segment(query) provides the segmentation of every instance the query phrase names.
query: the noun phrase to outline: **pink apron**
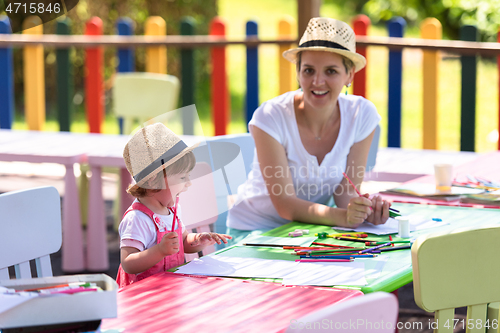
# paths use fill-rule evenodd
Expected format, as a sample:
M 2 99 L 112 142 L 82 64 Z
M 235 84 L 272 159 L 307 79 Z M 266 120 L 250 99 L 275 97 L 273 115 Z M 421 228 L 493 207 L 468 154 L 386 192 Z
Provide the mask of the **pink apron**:
M 177 232 L 180 242 L 179 251 L 175 254 L 166 256 L 160 261 L 146 271 L 136 274 L 129 274 L 124 271 L 120 265 L 117 276 L 117 282 L 120 288 L 158 273 L 163 272 L 171 268 L 184 264 L 184 251 L 182 237 L 182 228 L 174 209 L 169 207 L 169 209 L 177 220 Z M 138 210 L 149 216 L 154 222 L 157 235 L 157 244 L 161 242 L 162 237 L 169 232 L 166 228 L 163 232 L 159 232 L 160 221 L 158 217 L 148 208 L 143 203 L 136 202 L 125 212 L 124 216 L 129 212 L 133 210 Z

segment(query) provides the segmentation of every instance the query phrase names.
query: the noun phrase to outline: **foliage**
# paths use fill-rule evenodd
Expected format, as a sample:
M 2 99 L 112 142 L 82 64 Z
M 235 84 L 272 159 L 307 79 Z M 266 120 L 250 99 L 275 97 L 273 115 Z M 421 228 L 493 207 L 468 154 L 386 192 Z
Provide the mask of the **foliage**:
M 167 35 L 179 35 L 181 17 L 192 16 L 196 22 L 195 33 L 201 35 L 208 34 L 210 20 L 217 15 L 217 0 L 168 0 L 164 1 L 144 0 L 106 0 L 100 1 L 80 0 L 77 6 L 66 15 L 72 21 L 72 35 L 85 34 L 85 22 L 95 15 L 103 20 L 103 34 L 108 35 L 117 34 L 116 23 L 120 17 L 130 17 L 135 23 L 135 35 L 143 35 L 145 23 L 149 16 L 160 16 L 166 21 Z M 54 48 L 46 47 L 44 51 L 45 61 L 45 75 L 47 110 L 47 116 L 50 118 L 55 116 L 56 94 L 56 52 Z M 83 93 L 84 85 L 84 73 L 85 51 L 81 48 L 71 50 L 71 59 L 74 66 L 75 90 L 75 96 L 74 100 L 77 110 L 83 111 L 84 99 Z M 16 102 L 16 108 L 18 112 L 24 109 L 23 64 L 22 49 L 14 49 L 14 75 Z M 104 73 L 106 97 L 106 108 L 110 109 L 110 90 L 114 73 L 118 64 L 116 49 L 106 46 L 104 58 Z M 195 53 L 197 67 L 195 72 L 198 86 L 203 87 L 208 86 L 209 77 L 208 58 L 208 49 L 198 49 Z M 167 73 L 180 77 L 180 68 L 179 49 L 168 49 Z M 135 52 L 136 58 L 136 71 L 145 71 L 145 48 L 137 48 Z M 44 34 L 54 34 L 56 30 L 56 20 L 44 24 Z M 197 88 L 201 97 L 206 93 Z
M 343 7 L 352 14 L 363 13 L 370 17 L 373 24 L 384 22 L 389 20 L 395 16 L 400 16 L 404 18 L 409 25 L 416 25 L 424 19 L 429 17 L 433 17 L 439 20 L 443 27 L 443 32 L 444 36 L 450 39 L 458 39 L 461 25 L 476 25 L 480 32 L 481 40 L 486 41 L 495 41 L 500 22 L 500 0 L 441 0 L 437 1 L 433 0 L 335 0 L 336 3 Z M 335 1 L 333 0 L 323 0 L 327 3 Z

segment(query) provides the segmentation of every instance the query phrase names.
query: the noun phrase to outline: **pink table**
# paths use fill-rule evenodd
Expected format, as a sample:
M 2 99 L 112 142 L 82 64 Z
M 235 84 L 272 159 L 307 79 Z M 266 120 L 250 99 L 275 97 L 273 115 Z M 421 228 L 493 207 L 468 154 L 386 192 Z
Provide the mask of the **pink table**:
M 284 332 L 292 320 L 332 304 L 363 295 L 360 291 L 355 290 L 312 287 L 285 287 L 278 284 L 213 277 L 187 276 L 170 273 L 162 273 L 143 280 L 119 290 L 117 302 L 118 306 L 118 318 L 104 319 L 101 326 L 102 330 L 114 329 L 126 332 L 229 332 L 263 333 Z
M 465 178 L 468 174 L 489 179 L 493 181 L 500 181 L 499 167 L 500 165 L 500 151 L 483 154 L 478 154 L 474 160 L 455 166 L 453 171 L 454 177 Z M 386 199 L 395 202 L 427 204 L 468 207 L 485 208 L 500 208 L 500 207 L 469 203 L 462 203 L 459 199 L 452 201 L 435 200 L 426 198 L 417 197 L 387 193 L 382 193 L 382 196 Z M 405 183 L 435 183 L 434 174 L 422 176 L 411 180 Z
M 87 151 L 87 147 L 92 146 L 99 135 L 91 134 L 78 134 L 62 132 L 54 133 L 48 132 L 0 130 L 0 161 L 43 163 L 55 163 L 64 165 L 66 169 L 64 181 L 65 185 L 65 195 L 62 209 L 63 233 L 62 256 L 62 266 L 64 271 L 72 272 L 85 270 L 82 236 L 81 220 L 79 198 L 73 167 L 75 163 L 81 163 Z

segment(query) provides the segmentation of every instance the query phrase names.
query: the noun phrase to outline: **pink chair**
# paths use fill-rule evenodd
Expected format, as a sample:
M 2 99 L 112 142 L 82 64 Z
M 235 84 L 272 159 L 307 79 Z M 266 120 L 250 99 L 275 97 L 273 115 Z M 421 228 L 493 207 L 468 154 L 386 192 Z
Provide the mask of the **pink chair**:
M 384 292 L 377 292 L 353 298 L 343 302 L 334 304 L 299 318 L 290 321 L 290 326 L 284 333 L 340 332 L 353 333 L 394 332 L 397 324 L 398 312 L 398 301 L 395 295 Z
M 194 232 L 211 232 L 210 226 L 217 220 L 218 216 L 217 204 L 214 184 L 211 167 L 205 162 L 198 162 L 190 174 L 192 184 L 187 192 L 183 192 L 180 196 L 180 202 L 182 209 L 182 220 L 188 231 L 191 230 Z M 216 250 L 214 245 L 205 248 L 202 252 L 203 256 Z M 186 262 L 198 257 L 198 254 L 185 254 Z

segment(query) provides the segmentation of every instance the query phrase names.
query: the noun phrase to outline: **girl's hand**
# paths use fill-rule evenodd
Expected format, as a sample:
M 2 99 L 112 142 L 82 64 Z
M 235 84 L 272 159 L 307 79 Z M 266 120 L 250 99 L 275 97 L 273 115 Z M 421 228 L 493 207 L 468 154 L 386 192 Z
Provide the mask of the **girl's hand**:
M 158 245 L 159 245 L 160 250 L 165 256 L 174 254 L 178 252 L 180 247 L 178 234 L 175 232 L 171 232 L 166 234 L 165 234 Z
M 380 196 L 375 196 L 371 199 L 372 203 L 372 206 L 373 210 L 366 220 L 371 223 L 377 225 L 386 223 L 389 217 L 389 208 L 391 205 L 391 203 L 382 199 Z
M 368 198 L 368 194 L 359 197 L 351 198 L 347 207 L 347 212 L 346 217 L 347 227 L 351 227 L 355 228 L 365 221 L 371 213 L 371 209 L 372 203 Z
M 216 244 L 214 243 L 221 244 L 222 242 L 227 245 L 227 239 L 232 239 L 232 237 L 228 235 L 224 234 L 220 234 L 211 232 L 202 232 L 204 233 L 199 233 L 195 234 L 195 236 L 194 241 L 189 245 L 194 246 L 199 246 L 201 245 L 206 246 Z

